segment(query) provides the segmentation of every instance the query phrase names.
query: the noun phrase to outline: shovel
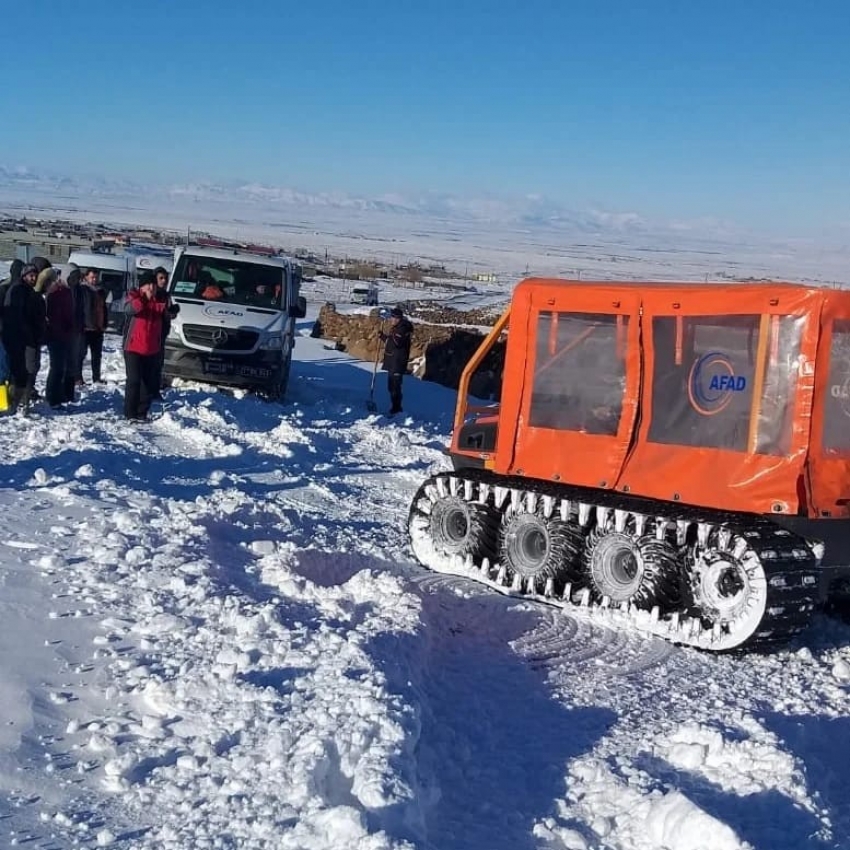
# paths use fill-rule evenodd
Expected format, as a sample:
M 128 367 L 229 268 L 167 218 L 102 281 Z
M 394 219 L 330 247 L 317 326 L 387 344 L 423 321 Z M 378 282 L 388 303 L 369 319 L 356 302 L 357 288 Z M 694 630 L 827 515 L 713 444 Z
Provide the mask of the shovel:
M 367 412 L 372 413 L 377 412 L 377 405 L 374 399 L 374 392 L 376 375 L 381 349 L 379 344 L 376 348 L 376 353 L 373 368 L 370 386 L 369 397 L 366 403 Z M 386 310 L 380 310 L 379 317 L 381 322 L 380 331 L 383 332 L 383 323 L 387 315 Z

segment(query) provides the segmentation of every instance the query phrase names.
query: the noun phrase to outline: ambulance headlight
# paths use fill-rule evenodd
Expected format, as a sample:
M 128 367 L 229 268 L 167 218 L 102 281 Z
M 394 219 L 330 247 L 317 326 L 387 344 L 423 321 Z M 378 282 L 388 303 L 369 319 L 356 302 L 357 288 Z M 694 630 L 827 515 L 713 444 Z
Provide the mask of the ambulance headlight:
M 267 335 L 259 347 L 264 350 L 280 350 L 283 346 L 283 335 L 278 333 L 276 334 L 271 334 Z

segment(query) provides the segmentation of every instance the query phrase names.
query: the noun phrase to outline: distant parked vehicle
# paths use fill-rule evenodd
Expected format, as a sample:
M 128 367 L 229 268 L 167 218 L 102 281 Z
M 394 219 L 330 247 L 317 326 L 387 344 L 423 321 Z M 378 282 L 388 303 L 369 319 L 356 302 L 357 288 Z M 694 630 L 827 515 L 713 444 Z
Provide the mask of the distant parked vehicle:
M 356 284 L 352 287 L 350 299 L 351 303 L 364 304 L 370 306 L 378 305 L 379 301 L 378 297 L 379 293 L 376 285 L 371 283 L 367 284 Z

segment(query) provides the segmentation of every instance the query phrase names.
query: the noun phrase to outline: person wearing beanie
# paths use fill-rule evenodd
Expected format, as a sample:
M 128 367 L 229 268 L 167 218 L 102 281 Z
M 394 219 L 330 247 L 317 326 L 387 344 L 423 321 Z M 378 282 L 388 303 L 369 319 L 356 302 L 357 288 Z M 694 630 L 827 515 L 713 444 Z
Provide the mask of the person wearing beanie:
M 391 322 L 389 332 L 381 332 L 380 337 L 386 344 L 383 358 L 382 367 L 388 374 L 388 391 L 391 402 L 391 406 L 388 415 L 392 416 L 402 412 L 402 387 L 403 377 L 407 370 L 413 331 L 412 323 L 404 317 L 403 310 L 397 306 L 390 311 L 390 318 Z
M 167 302 L 156 297 L 156 277 L 150 272 L 146 272 L 140 277 L 138 288 L 128 291 L 125 301 L 125 312 L 127 319 L 124 330 L 123 348 L 126 371 L 123 415 L 130 420 L 146 420 L 152 399 L 159 394 L 157 363 L 162 340 L 162 319 L 168 308 Z

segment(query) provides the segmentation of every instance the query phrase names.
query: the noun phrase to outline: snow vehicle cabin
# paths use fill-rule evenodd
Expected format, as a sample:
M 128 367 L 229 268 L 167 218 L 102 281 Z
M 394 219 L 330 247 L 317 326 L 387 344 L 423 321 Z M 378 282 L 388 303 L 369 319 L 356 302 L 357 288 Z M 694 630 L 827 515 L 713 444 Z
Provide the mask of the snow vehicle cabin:
M 528 279 L 517 286 L 511 304 L 462 373 L 450 453 L 456 471 L 433 476 L 418 489 L 409 514 L 409 531 L 416 558 L 432 569 L 469 575 L 497 587 L 540 597 L 550 602 L 618 610 L 633 627 L 709 651 L 779 644 L 805 628 L 816 605 L 849 581 L 850 542 L 850 292 L 784 284 L 691 284 L 607 283 Z M 467 392 L 472 374 L 508 326 L 501 401 L 495 405 L 474 407 Z
M 164 376 L 249 388 L 276 400 L 284 395 L 289 377 L 295 333 L 295 320 L 306 314 L 306 301 L 300 294 L 300 271 L 298 266 L 286 258 L 257 255 L 241 251 L 187 246 L 175 249 L 174 270 L 169 283 L 169 292 L 174 302 L 180 305 L 180 314 L 172 321 L 165 347 Z

